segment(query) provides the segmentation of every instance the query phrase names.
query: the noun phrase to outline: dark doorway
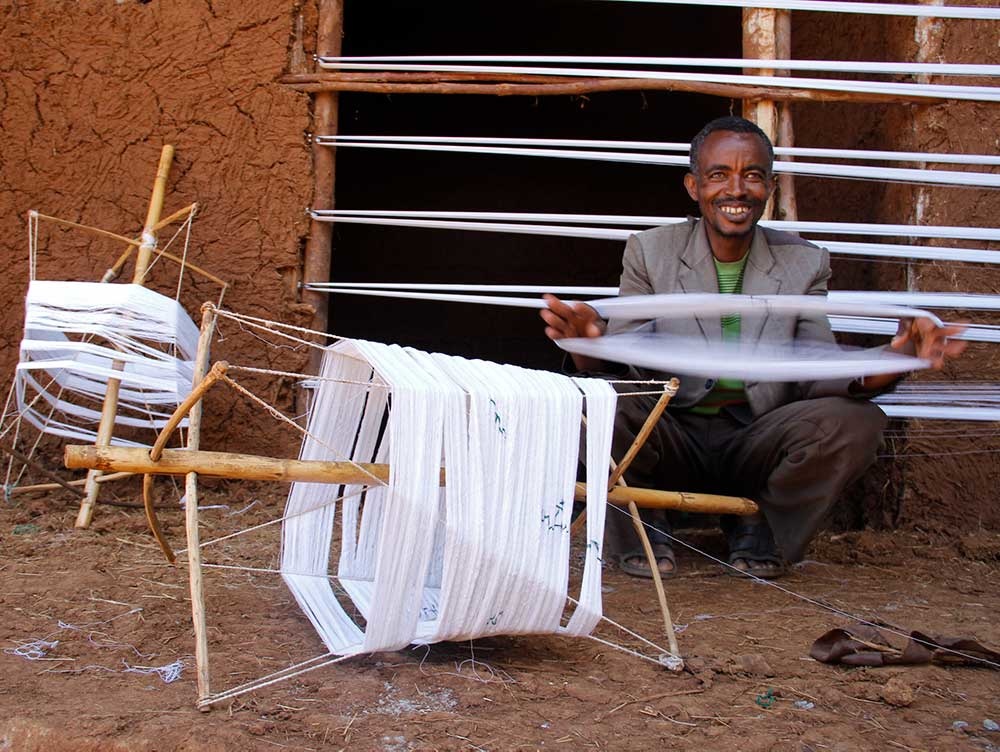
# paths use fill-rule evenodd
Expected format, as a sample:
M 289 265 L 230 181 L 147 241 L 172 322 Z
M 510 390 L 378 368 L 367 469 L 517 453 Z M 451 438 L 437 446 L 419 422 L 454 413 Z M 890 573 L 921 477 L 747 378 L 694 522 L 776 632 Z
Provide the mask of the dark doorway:
M 740 10 L 576 0 L 492 3 L 346 0 L 344 55 L 439 54 L 539 54 L 740 57 Z M 682 215 L 694 210 L 681 186 L 682 170 L 678 168 L 539 158 L 342 149 L 337 153 L 337 208 Z M 664 92 L 620 92 L 578 97 L 502 97 L 471 95 L 405 95 L 341 94 L 339 131 L 344 134 L 478 136 L 686 141 L 708 120 L 740 104 L 705 96 Z M 617 285 L 622 242 L 535 236 L 338 224 L 334 234 L 332 278 L 337 281 Z M 559 367 L 560 354 L 545 338 L 535 310 L 331 295 L 330 330 L 339 335 L 399 343 L 423 349 L 543 368 Z

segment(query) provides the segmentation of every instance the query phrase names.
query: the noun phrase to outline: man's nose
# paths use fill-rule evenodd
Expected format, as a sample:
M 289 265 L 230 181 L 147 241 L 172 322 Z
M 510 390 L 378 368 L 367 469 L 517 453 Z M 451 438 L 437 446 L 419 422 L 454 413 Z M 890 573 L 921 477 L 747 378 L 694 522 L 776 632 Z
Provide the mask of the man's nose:
M 734 173 L 730 175 L 726 188 L 727 194 L 733 196 L 742 196 L 746 194 L 746 183 L 742 175 L 738 173 Z

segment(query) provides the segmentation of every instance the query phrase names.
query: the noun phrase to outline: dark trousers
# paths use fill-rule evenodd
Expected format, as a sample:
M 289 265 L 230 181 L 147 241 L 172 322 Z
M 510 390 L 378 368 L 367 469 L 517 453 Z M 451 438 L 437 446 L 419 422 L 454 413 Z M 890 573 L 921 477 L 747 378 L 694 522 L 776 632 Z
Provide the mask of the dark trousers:
M 844 488 L 859 477 L 874 463 L 887 420 L 883 412 L 868 401 L 837 396 L 788 403 L 746 424 L 726 413 L 708 417 L 680 410 L 666 412 L 625 474 L 628 485 L 667 490 L 711 493 L 749 497 L 758 503 L 769 524 L 781 553 L 791 562 L 800 560 L 814 535 Z M 658 397 L 622 395 L 619 399 L 612 453 L 617 461 L 628 450 Z M 606 549 L 610 555 L 635 551 L 640 545 L 628 516 L 612 512 L 607 518 Z M 644 520 L 655 526 L 664 513 L 643 511 Z M 649 530 L 652 542 L 665 540 Z

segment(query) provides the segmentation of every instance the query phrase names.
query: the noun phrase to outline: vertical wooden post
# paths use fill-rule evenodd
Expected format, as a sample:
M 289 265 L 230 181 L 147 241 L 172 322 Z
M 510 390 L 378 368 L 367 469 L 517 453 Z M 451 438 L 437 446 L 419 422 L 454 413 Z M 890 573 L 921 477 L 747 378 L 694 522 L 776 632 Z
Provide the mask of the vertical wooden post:
M 186 541 L 193 628 L 195 640 L 195 653 L 199 707 L 207 711 L 208 705 L 204 703 L 210 695 L 210 678 L 208 658 L 207 625 L 203 591 L 198 506 L 197 473 L 192 472 L 185 475 L 185 503 Z M 211 305 L 205 304 L 202 309 L 202 319 L 194 366 L 193 385 L 197 386 L 204 380 L 208 367 L 211 341 L 216 320 L 216 311 Z M 199 400 L 190 410 L 187 449 L 199 450 L 203 400 Z
M 173 145 L 164 145 L 162 149 L 136 261 L 133 284 L 143 284 L 153 252 L 157 245 L 156 230 L 162 211 L 167 181 L 174 154 Z M 110 444 L 113 432 L 121 383 L 120 379 L 110 378 L 108 382 L 95 444 L 99 446 L 106 446 Z M 79 510 L 75 525 L 78 529 L 88 527 L 92 519 L 99 491 L 98 478 L 102 472 L 92 469 L 87 476 L 84 499 Z M 124 369 L 124 363 L 115 360 L 111 367 L 119 371 Z
M 783 173 L 778 178 L 777 220 L 794 221 L 798 218 L 793 174 Z M 778 9 L 776 21 L 775 52 L 778 59 L 792 59 L 791 35 L 791 11 Z M 785 147 L 794 146 L 794 134 L 791 102 L 785 101 L 778 104 L 777 145 Z M 790 71 L 781 70 L 778 75 L 788 75 Z
M 777 11 L 773 9 L 757 8 L 744 8 L 743 13 L 743 57 L 749 59 L 772 60 L 776 58 Z M 755 123 L 766 133 L 773 143 L 777 143 L 778 119 L 777 108 L 773 100 L 743 100 L 743 116 Z M 766 220 L 774 217 L 774 198 L 768 202 L 764 216 Z M 770 69 L 750 71 L 762 75 L 773 75 L 774 71 Z
M 302 282 L 328 282 L 330 278 L 333 228 L 331 223 L 314 221 L 311 224 L 309 237 L 303 261 Z M 318 0 L 317 54 L 321 56 L 339 56 L 342 48 L 343 0 Z M 313 148 L 314 185 L 312 203 L 313 209 L 334 209 L 335 148 L 317 145 L 314 141 Z M 313 101 L 313 130 L 315 134 L 336 135 L 338 122 L 338 94 L 334 92 L 317 92 Z M 314 307 L 312 329 L 326 332 L 328 324 L 328 297 L 323 292 L 303 290 L 302 301 Z M 314 349 L 310 364 L 311 372 L 318 372 L 320 352 Z M 301 403 L 298 412 L 305 413 Z

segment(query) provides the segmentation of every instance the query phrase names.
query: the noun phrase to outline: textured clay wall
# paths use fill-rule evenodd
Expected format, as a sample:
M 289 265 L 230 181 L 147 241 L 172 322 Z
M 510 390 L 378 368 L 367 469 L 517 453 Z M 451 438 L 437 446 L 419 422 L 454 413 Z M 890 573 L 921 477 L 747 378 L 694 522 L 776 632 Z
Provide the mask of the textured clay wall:
M 0 9 L 0 228 L 0 370 L 7 379 L 16 360 L 24 295 L 28 279 L 26 217 L 29 208 L 133 237 L 142 228 L 161 146 L 170 142 L 177 150 L 168 185 L 165 215 L 196 201 L 200 205 L 188 258 L 231 283 L 225 302 L 239 312 L 308 325 L 309 313 L 296 308 L 294 279 L 307 226 L 303 211 L 311 199 L 311 160 L 302 135 L 308 127 L 309 100 L 272 82 L 302 53 L 290 54 L 295 30 L 309 25 L 292 4 L 262 0 L 128 0 L 70 3 L 19 0 Z M 77 233 L 42 228 L 39 278 L 96 281 L 123 249 L 121 245 Z M 274 422 L 256 417 L 261 411 L 218 395 L 205 432 L 209 448 L 260 449 L 261 428 Z M 256 365 L 274 364 L 274 354 L 245 336 L 219 342 L 213 356 Z M 200 302 L 218 297 L 218 286 L 188 276 L 183 301 L 197 322 Z M 172 295 L 176 268 L 155 267 L 150 286 Z M 255 385 L 271 400 L 287 403 L 291 396 L 288 385 L 275 381 Z M 303 367 L 301 354 L 282 359 L 280 367 Z
M 992 425 L 915 421 L 894 423 L 887 451 L 899 456 L 884 460 L 853 492 L 841 509 L 842 523 L 899 526 L 948 533 L 1000 526 L 1000 511 L 994 501 L 1000 474 L 996 461 L 997 444 Z M 795 110 L 797 143 L 804 145 L 942 152 L 997 154 L 1000 108 L 986 103 L 951 103 L 920 105 L 798 105 Z M 984 22 L 937 20 L 918 24 L 914 19 L 838 15 L 834 35 L 828 14 L 798 13 L 793 15 L 794 55 L 805 58 L 993 63 L 998 59 L 996 34 Z M 995 191 L 868 182 L 803 180 L 798 184 L 802 219 L 996 227 L 1000 206 Z M 865 264 L 843 260 L 835 263 L 835 286 L 844 289 L 900 289 L 995 293 L 1000 287 L 1000 271 L 959 264 Z M 918 380 L 1000 381 L 1000 354 L 994 345 L 971 345 L 966 357 L 941 374 L 921 374 Z M 971 315 L 965 312 L 942 312 L 945 319 L 996 323 L 995 315 Z M 961 241 L 923 241 L 961 247 Z M 971 247 L 984 247 L 984 243 L 966 243 Z M 885 240 L 906 243 L 909 238 Z

